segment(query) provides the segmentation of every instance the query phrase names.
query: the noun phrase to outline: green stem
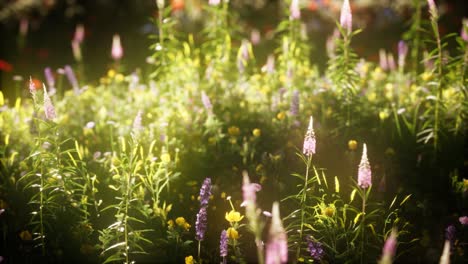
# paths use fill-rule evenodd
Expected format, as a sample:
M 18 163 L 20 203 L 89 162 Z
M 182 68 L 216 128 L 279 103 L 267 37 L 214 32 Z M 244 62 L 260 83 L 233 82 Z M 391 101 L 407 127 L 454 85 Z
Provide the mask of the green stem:
M 301 218 L 299 236 L 299 241 L 296 254 L 296 262 L 298 258 L 299 259 L 301 251 L 301 247 L 302 243 L 304 226 L 305 208 L 306 201 L 307 197 L 307 189 L 308 183 L 309 173 L 312 157 L 312 155 L 308 155 L 307 159 L 306 168 L 306 173 L 305 178 L 304 187 L 302 191 L 301 204 L 300 203 L 301 209 Z
M 416 75 L 417 75 L 418 70 L 419 56 L 420 35 L 421 13 L 421 5 L 420 0 L 416 0 L 414 1 L 415 5 L 415 13 L 413 19 L 413 24 L 411 30 L 414 35 L 412 36 L 413 38 L 413 46 L 411 51 L 412 63 L 413 63 L 412 68 L 415 76 Z
M 438 78 L 437 91 L 436 89 L 437 96 L 435 108 L 435 114 L 434 135 L 434 151 L 437 152 L 439 137 L 439 128 L 440 102 L 442 98 L 442 67 L 443 61 L 442 48 L 440 36 L 438 28 L 437 19 L 438 21 L 438 16 L 434 16 L 436 17 L 431 17 L 431 22 L 435 37 L 436 37 L 437 48 L 438 58 L 437 68 Z
M 367 190 L 363 189 L 362 204 L 362 212 L 361 231 L 362 236 L 361 245 L 361 250 L 360 254 L 361 260 L 360 258 L 360 263 L 364 263 L 363 260 L 364 252 L 365 234 L 364 230 L 365 226 L 365 220 L 366 212 L 365 214 L 366 202 L 366 191 Z
M 39 207 L 40 226 L 41 246 L 42 256 L 45 256 L 45 247 L 44 230 L 43 217 L 44 197 L 44 181 L 43 176 L 44 178 L 44 172 L 42 167 L 41 165 L 40 189 L 40 209 Z
M 201 255 L 201 242 L 199 239 L 198 244 L 198 263 L 201 264 L 202 264 Z

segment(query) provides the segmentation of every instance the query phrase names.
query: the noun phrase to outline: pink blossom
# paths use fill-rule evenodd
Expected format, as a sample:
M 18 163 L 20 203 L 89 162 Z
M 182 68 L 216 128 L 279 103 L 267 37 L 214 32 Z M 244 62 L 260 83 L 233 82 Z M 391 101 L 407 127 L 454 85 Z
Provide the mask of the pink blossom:
M 316 153 L 316 140 L 314 131 L 313 126 L 313 119 L 311 115 L 307 132 L 305 136 L 303 147 L 303 154 L 305 154 L 307 156 L 311 156 L 311 155 Z
M 111 54 L 113 59 L 116 60 L 120 60 L 123 56 L 123 49 L 121 43 L 120 38 L 121 37 L 117 34 L 113 36 L 112 49 Z
M 349 33 L 352 31 L 352 16 L 349 0 L 345 0 L 343 3 L 341 11 L 340 19 L 340 23 L 343 28 L 347 30 L 348 34 Z
M 243 177 L 243 184 L 242 188 L 243 194 L 243 202 L 240 206 L 248 206 L 255 205 L 256 201 L 256 192 L 260 191 L 261 189 L 261 185 L 257 183 L 250 183 L 250 180 L 246 172 L 244 172 Z
M 78 24 L 76 27 L 74 35 L 73 41 L 76 42 L 80 44 L 83 42 L 85 34 L 85 29 L 83 25 L 82 24 Z
M 220 0 L 209 0 L 208 4 L 214 6 L 216 6 L 220 4 Z
M 293 0 L 291 1 L 290 10 L 290 19 L 292 20 L 296 20 L 300 19 L 301 15 L 300 11 L 299 2 L 298 0 Z
M 269 233 L 269 237 L 268 242 L 266 248 L 266 264 L 275 264 L 286 263 L 288 260 L 288 255 L 287 236 L 281 221 L 278 202 L 274 202 L 272 209 L 272 219 L 270 228 Z
M 461 216 L 463 217 L 459 217 L 459 222 L 463 225 L 468 225 L 468 216 Z
M 365 143 L 363 146 L 363 152 L 359 166 L 358 173 L 358 186 L 359 186 L 364 189 L 369 187 L 372 185 L 371 178 L 371 168 L 368 160 L 367 153 L 367 148 Z
M 390 235 L 385 242 L 382 252 L 382 259 L 381 263 L 392 263 L 394 257 L 396 252 L 397 242 L 397 234 L 396 230 L 392 230 L 391 234 Z

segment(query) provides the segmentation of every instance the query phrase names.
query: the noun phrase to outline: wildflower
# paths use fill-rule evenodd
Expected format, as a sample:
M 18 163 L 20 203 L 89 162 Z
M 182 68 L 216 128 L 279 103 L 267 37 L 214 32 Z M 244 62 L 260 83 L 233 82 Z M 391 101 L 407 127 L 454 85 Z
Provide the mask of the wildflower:
M 249 52 L 249 45 L 250 45 L 249 41 L 244 39 L 239 49 L 237 56 L 237 66 L 240 73 L 244 72 L 246 66 L 249 58 L 250 57 Z
M 185 257 L 185 264 L 194 264 L 194 259 L 192 255 Z
M 191 225 L 187 223 L 185 219 L 182 217 L 178 217 L 177 219 L 176 217 L 175 223 L 184 230 L 187 231 L 190 229 Z
M 265 263 L 267 264 L 286 263 L 288 259 L 288 255 L 287 238 L 285 230 L 284 230 L 280 216 L 279 207 L 279 203 L 274 201 L 272 209 L 272 219 L 270 228 L 269 233 L 269 237 L 268 242 L 266 248 L 266 258 Z
M 85 34 L 85 29 L 83 25 L 84 24 L 78 24 L 75 29 L 74 38 L 73 37 L 73 42 L 80 44 L 83 42 Z
M 242 215 L 238 212 L 234 210 L 229 211 L 231 212 L 225 214 L 225 219 L 232 224 L 234 222 L 240 222 L 244 217 L 245 216 L 240 216 Z
M 334 205 L 332 203 L 332 205 L 324 207 L 323 209 L 322 207 L 322 215 L 329 217 L 333 217 L 333 216 L 335 213 L 336 209 Z
M 208 113 L 208 114 L 212 114 L 213 113 L 212 110 L 213 107 L 209 97 L 207 95 L 203 90 L 201 96 L 202 102 L 203 104 Z
M 224 230 L 221 232 L 220 239 L 220 256 L 222 257 L 226 257 L 228 254 L 228 238 L 226 230 Z
M 459 217 L 459 222 L 463 225 L 468 225 L 468 216 L 461 216 L 463 217 Z
M 220 4 L 220 0 L 209 0 L 208 4 L 214 6 L 216 6 Z
M 239 237 L 238 231 L 235 228 L 231 227 L 227 229 L 226 234 L 227 232 L 227 237 L 230 239 L 237 240 Z
M 56 116 L 55 109 L 47 92 L 45 85 L 43 85 L 44 93 L 44 109 L 45 115 L 48 120 L 52 120 L 57 117 Z
M 262 68 L 262 72 L 266 72 L 270 74 L 274 72 L 275 68 L 275 56 L 270 54 L 267 59 L 266 63 Z
M 298 90 L 294 90 L 293 94 L 291 99 L 290 112 L 292 116 L 297 116 L 299 112 L 299 108 L 300 100 L 299 95 L 300 95 Z
M 301 15 L 300 13 L 299 0 L 293 0 L 291 1 L 290 10 L 290 20 L 296 20 L 300 19 Z
M 255 137 L 260 137 L 261 135 L 261 130 L 259 128 L 255 128 L 252 132 L 252 135 Z
M 345 0 L 343 3 L 340 16 L 340 21 L 341 27 L 342 27 L 347 30 L 348 34 L 352 31 L 352 16 L 351 9 L 349 4 L 349 0 Z
M 255 205 L 256 201 L 256 192 L 260 191 L 261 189 L 261 185 L 256 183 L 250 183 L 247 173 L 244 173 L 243 180 L 243 184 L 242 188 L 243 194 L 243 203 L 240 205 L 243 206 Z
M 170 154 L 166 152 L 166 153 L 161 154 L 161 160 L 163 163 L 167 163 L 171 162 L 171 158 Z
M 450 262 L 450 251 L 451 245 L 450 241 L 446 240 L 444 244 L 443 252 L 440 259 L 439 264 L 449 264 Z
M 120 60 L 123 56 L 123 49 L 121 43 L 120 38 L 121 37 L 117 34 L 113 36 L 112 46 L 111 55 L 114 60 Z
M 277 117 L 278 120 L 282 120 L 285 119 L 286 116 L 284 112 L 282 111 L 278 113 L 276 117 Z
M 55 80 L 52 71 L 50 67 L 47 67 L 44 69 L 44 73 L 47 84 L 49 88 L 54 88 L 55 86 Z
M 172 219 L 167 221 L 168 228 L 169 230 L 173 230 L 174 226 L 174 222 Z
M 320 242 L 316 242 L 312 236 L 307 236 L 306 238 L 308 247 L 307 250 L 308 251 L 310 252 L 310 255 L 314 260 L 319 261 L 324 257 L 324 253 L 325 253 Z
M 67 64 L 64 68 L 65 73 L 67 77 L 67 78 L 72 86 L 75 92 L 78 92 L 79 88 L 79 85 L 76 77 L 72 68 L 68 65 Z
M 24 37 L 25 36 L 27 35 L 29 27 L 29 22 L 27 18 L 23 18 L 20 20 L 19 31 L 20 35 Z
M 408 46 L 405 42 L 401 40 L 398 44 L 398 65 L 400 69 L 403 69 L 405 64 L 405 60 L 408 52 Z
M 253 45 L 257 45 L 259 44 L 261 40 L 261 36 L 259 31 L 256 29 L 255 29 L 251 31 L 251 35 L 250 40 Z
M 137 133 L 143 129 L 142 122 L 142 115 L 143 113 L 140 109 L 134 119 L 133 126 L 133 131 Z
M 206 207 L 208 204 L 209 199 L 211 195 L 211 188 L 212 188 L 211 184 L 211 180 L 210 178 L 206 178 L 204 181 L 200 190 L 200 203 L 202 207 Z
M 389 69 L 387 58 L 387 55 L 384 49 L 379 49 L 379 65 L 381 69 L 385 71 Z
M 370 187 L 372 183 L 371 180 L 371 170 L 367 155 L 367 149 L 366 144 L 363 144 L 363 151 L 360 164 L 359 163 L 358 176 L 358 186 L 364 189 Z
M 74 58 L 77 62 L 81 62 L 82 60 L 82 55 L 81 50 L 80 43 L 76 42 L 77 41 L 72 41 L 71 44 L 73 56 Z
M 228 128 L 228 134 L 231 136 L 238 136 L 240 133 L 240 129 L 236 126 L 232 126 Z
M 356 140 L 349 140 L 348 143 L 348 149 L 352 151 L 355 151 L 357 149 L 357 145 L 358 145 Z
M 303 147 L 303 154 L 305 154 L 307 156 L 311 156 L 311 155 L 316 153 L 316 140 L 314 131 L 313 126 L 313 118 L 311 115 L 310 119 L 308 129 L 305 136 Z
M 431 15 L 431 19 L 436 19 L 438 16 L 437 8 L 435 4 L 434 0 L 427 0 L 429 8 L 429 11 Z
M 461 33 L 460 35 L 462 39 L 466 42 L 468 42 L 468 19 L 464 18 L 462 21 L 462 26 Z
M 395 255 L 396 251 L 397 243 L 397 234 L 396 230 L 392 230 L 391 234 L 390 235 L 385 242 L 384 246 L 382 250 L 382 257 L 380 261 L 378 262 L 381 264 L 391 264 Z
M 389 70 L 394 71 L 396 68 L 395 61 L 393 55 L 394 54 L 388 53 L 387 56 L 387 61 Z
M 196 240 L 200 241 L 204 240 L 207 227 L 207 214 L 206 207 L 201 207 L 198 214 L 197 215 L 197 219 L 195 224 L 196 234 Z
M 30 232 L 28 230 L 24 230 L 20 232 L 19 237 L 24 241 L 28 241 L 32 240 L 32 236 Z

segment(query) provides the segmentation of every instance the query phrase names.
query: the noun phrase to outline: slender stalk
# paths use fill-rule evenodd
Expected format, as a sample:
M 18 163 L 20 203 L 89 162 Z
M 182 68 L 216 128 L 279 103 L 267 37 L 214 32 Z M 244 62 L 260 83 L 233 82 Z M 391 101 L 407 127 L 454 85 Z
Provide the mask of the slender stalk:
M 125 205 L 124 212 L 124 220 L 123 218 L 124 226 L 124 239 L 125 245 L 124 243 L 125 249 L 124 248 L 125 253 L 125 258 L 126 262 L 124 263 L 129 263 L 129 255 L 128 236 L 128 207 L 130 191 L 130 176 L 128 173 L 126 176 L 126 192 L 124 202 L 124 207 Z
M 365 234 L 364 230 L 365 228 L 365 219 L 366 215 L 365 211 L 366 205 L 366 191 L 367 190 L 363 189 L 362 202 L 362 213 L 361 230 L 362 238 L 361 243 L 360 262 L 360 263 L 364 263 L 363 260 L 364 252 Z
M 412 36 L 413 38 L 413 46 L 411 51 L 412 63 L 413 63 L 412 68 L 415 76 L 417 74 L 418 70 L 419 57 L 420 41 L 420 36 L 421 14 L 421 2 L 420 0 L 416 0 L 414 1 L 415 7 L 415 13 L 413 18 L 413 22 L 411 30 L 414 35 Z
M 199 239 L 198 244 L 198 263 L 200 264 L 202 263 L 201 256 L 201 242 Z
M 260 264 L 264 264 L 264 251 L 263 244 L 261 238 L 261 230 L 258 230 L 256 233 L 256 237 L 255 242 L 257 247 L 258 263 Z
M 305 207 L 307 196 L 307 191 L 310 166 L 311 166 L 312 155 L 308 155 L 307 159 L 306 168 L 306 173 L 305 178 L 304 187 L 302 191 L 301 204 L 300 203 L 301 209 L 301 218 L 299 236 L 299 241 L 297 250 L 296 255 L 296 260 L 299 259 L 301 251 L 301 246 L 303 237 L 304 223 L 305 211 Z
M 41 246 L 42 256 L 45 256 L 45 247 L 44 230 L 43 217 L 44 197 L 44 181 L 43 177 L 44 177 L 43 167 L 41 166 L 40 186 L 40 206 L 39 210 L 40 224 L 40 228 Z
M 437 48 L 438 63 L 437 64 L 437 72 L 439 80 L 438 79 L 436 94 L 437 92 L 437 96 L 435 108 L 435 114 L 434 135 L 434 151 L 437 151 L 438 146 L 439 136 L 440 102 L 442 98 L 442 77 L 443 79 L 442 71 L 443 57 L 442 52 L 442 48 L 440 36 L 437 22 L 438 18 L 438 14 L 431 17 L 431 23 L 434 34 L 436 38 Z

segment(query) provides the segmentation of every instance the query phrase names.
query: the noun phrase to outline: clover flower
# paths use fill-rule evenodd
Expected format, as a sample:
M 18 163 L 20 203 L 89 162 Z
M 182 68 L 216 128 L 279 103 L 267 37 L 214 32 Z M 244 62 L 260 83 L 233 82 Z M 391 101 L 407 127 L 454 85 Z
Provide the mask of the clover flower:
M 308 129 L 305 136 L 303 147 L 303 154 L 305 154 L 307 156 L 311 156 L 311 155 L 316 153 L 316 142 L 315 133 L 313 127 L 313 118 L 311 115 L 310 119 Z
M 371 168 L 368 160 L 367 153 L 367 148 L 365 143 L 363 146 L 363 151 L 360 164 L 359 163 L 358 176 L 358 186 L 364 189 L 369 187 L 372 185 L 371 176 Z
M 208 204 L 209 199 L 211 195 L 211 188 L 212 188 L 211 184 L 211 180 L 210 178 L 206 178 L 204 181 L 200 190 L 200 204 L 202 207 L 206 207 Z
M 340 26 L 347 30 L 348 34 L 352 31 L 352 16 L 349 0 L 345 0 L 343 3 L 340 16 Z
M 196 237 L 195 235 L 196 240 L 200 241 L 204 240 L 206 231 L 207 229 L 207 208 L 205 207 L 201 207 L 198 214 L 197 213 L 197 217 L 195 225 L 196 233 Z
M 314 240 L 312 236 L 308 236 L 306 237 L 307 243 L 307 251 L 311 252 L 310 253 L 310 255 L 314 260 L 319 261 L 324 257 L 324 251 L 321 243 Z
M 226 257 L 228 254 L 228 239 L 227 232 L 228 231 L 224 230 L 221 232 L 220 241 L 220 256 L 222 257 Z
M 271 264 L 286 263 L 288 259 L 288 255 L 287 236 L 281 221 L 278 202 L 274 202 L 272 209 L 272 220 L 269 232 L 269 237 L 268 242 L 266 248 L 266 255 L 265 264 Z

